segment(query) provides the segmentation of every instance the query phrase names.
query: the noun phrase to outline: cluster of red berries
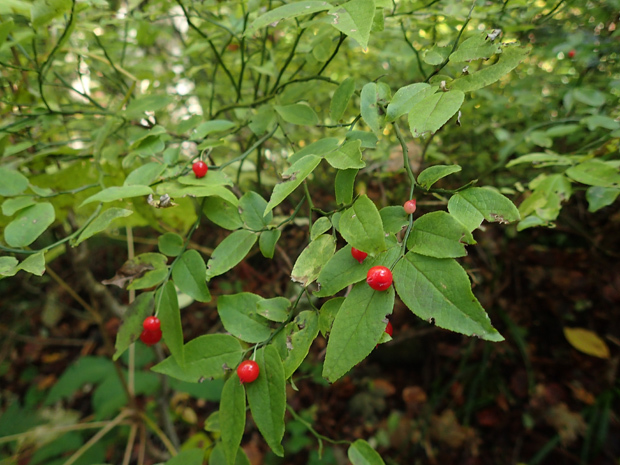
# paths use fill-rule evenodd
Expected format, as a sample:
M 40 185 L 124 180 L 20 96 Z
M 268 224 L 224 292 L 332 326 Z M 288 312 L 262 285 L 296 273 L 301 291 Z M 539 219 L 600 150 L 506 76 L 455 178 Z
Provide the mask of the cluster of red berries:
M 150 316 L 145 319 L 143 323 L 143 330 L 140 336 L 141 341 L 148 346 L 152 346 L 160 341 L 162 337 L 161 324 L 159 318 L 154 316 Z

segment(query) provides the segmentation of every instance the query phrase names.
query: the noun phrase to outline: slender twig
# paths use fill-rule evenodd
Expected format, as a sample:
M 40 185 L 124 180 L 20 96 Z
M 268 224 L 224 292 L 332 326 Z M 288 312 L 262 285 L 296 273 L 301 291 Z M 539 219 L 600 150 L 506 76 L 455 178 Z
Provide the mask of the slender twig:
M 332 61 L 334 59 L 338 52 L 340 47 L 344 41 L 347 37 L 345 34 L 341 33 L 339 39 L 338 43 L 333 53 L 332 54 L 324 64 L 317 74 L 320 76 Z
M 79 423 L 71 425 L 66 425 L 62 426 L 54 425 L 53 429 L 55 433 L 63 433 L 72 431 L 76 431 L 92 429 L 96 429 L 103 428 L 111 422 L 109 421 L 99 421 L 97 422 L 83 423 Z M 0 444 L 4 444 L 9 442 L 21 440 L 31 435 L 36 434 L 35 430 L 30 430 L 25 432 L 17 434 L 10 435 L 0 438 Z
M 286 406 L 288 411 L 294 418 L 305 426 L 312 435 L 314 435 L 318 442 L 319 446 L 318 456 L 321 458 L 323 449 L 323 440 L 333 444 L 351 444 L 351 442 L 346 440 L 335 440 L 321 434 L 316 431 L 309 422 L 308 422 L 296 412 L 291 406 L 287 404 Z
M 140 415 L 143 419 L 148 427 L 155 433 L 165 446 L 170 454 L 173 456 L 176 456 L 178 452 L 167 436 L 163 432 L 156 423 L 152 420 L 144 413 L 140 411 Z
M 131 427 L 130 434 L 127 443 L 123 460 L 122 465 L 129 465 L 137 433 L 138 428 L 138 424 L 134 423 Z
M 270 132 L 266 134 L 258 140 L 248 149 L 244 153 L 237 157 L 217 167 L 221 170 L 227 166 L 237 162 L 243 160 L 267 140 L 273 136 L 279 126 L 276 125 Z
M 111 430 L 118 425 L 129 415 L 130 411 L 126 410 L 122 410 L 116 418 L 111 421 L 96 434 L 86 443 L 71 456 L 63 465 L 71 465 L 77 461 L 86 451 L 100 440 Z
M 403 21 L 401 21 L 400 26 L 401 24 L 401 29 L 403 33 L 404 40 L 414 53 L 416 57 L 417 61 L 418 68 L 421 74 L 426 81 L 427 77 L 426 73 L 423 68 L 421 63 L 421 59 L 419 53 L 408 38 L 406 34 L 406 33 Z
M 273 94 L 277 88 L 284 73 L 291 62 L 295 54 L 298 45 L 301 38 L 306 30 L 307 29 L 302 29 L 298 34 L 292 46 L 289 54 L 277 77 L 275 82 L 272 88 L 271 93 Z

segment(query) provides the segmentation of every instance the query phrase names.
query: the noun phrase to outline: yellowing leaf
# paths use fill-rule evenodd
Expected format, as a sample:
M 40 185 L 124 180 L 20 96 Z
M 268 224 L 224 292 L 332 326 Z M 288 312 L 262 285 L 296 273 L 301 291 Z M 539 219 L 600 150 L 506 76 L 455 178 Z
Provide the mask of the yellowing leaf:
M 607 345 L 595 332 L 581 328 L 564 328 L 564 334 L 569 343 L 576 349 L 586 354 L 597 357 L 607 359 L 610 357 L 610 352 Z

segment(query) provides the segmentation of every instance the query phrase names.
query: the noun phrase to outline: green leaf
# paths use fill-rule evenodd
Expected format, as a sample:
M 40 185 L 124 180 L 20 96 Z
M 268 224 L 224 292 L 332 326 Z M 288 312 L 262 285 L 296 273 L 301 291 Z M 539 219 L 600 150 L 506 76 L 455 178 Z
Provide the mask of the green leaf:
M 323 138 L 308 145 L 291 155 L 288 159 L 290 164 L 294 164 L 302 158 L 308 155 L 316 155 L 323 158 L 331 152 L 339 148 L 340 143 L 338 138 Z
M 245 223 L 249 229 L 256 231 L 266 228 L 272 220 L 273 216 L 271 212 L 263 216 L 267 203 L 260 194 L 253 191 L 249 191 L 243 195 L 239 201 L 239 211 L 241 218 Z
M 332 228 L 332 224 L 329 218 L 325 216 L 317 219 L 312 225 L 310 236 L 310 240 L 313 241 L 318 237 L 328 231 Z
M 463 244 L 476 244 L 470 232 L 462 223 L 445 211 L 435 211 L 422 216 L 414 222 L 407 244 L 408 249 L 414 252 L 428 256 L 439 258 L 449 258 L 465 256 L 468 255 Z
M 379 213 L 386 233 L 396 234 L 409 224 L 409 217 L 402 206 L 388 206 L 381 209 Z
M 33 243 L 55 220 L 55 210 L 51 203 L 44 202 L 36 204 L 19 211 L 15 219 L 8 224 L 4 231 L 5 242 L 12 247 L 24 247 Z
M 45 272 L 45 262 L 44 251 L 40 252 L 29 256 L 24 260 L 17 266 L 16 271 L 22 270 L 27 272 L 38 276 L 42 276 Z
M 349 77 L 342 81 L 336 90 L 332 98 L 330 105 L 330 115 L 332 120 L 336 123 L 341 120 L 355 90 L 355 78 Z
M 369 257 L 361 264 L 351 256 L 351 246 L 347 245 L 338 251 L 327 263 L 321 271 L 318 278 L 319 290 L 313 294 L 318 297 L 325 297 L 333 295 L 348 286 L 365 279 L 369 269 L 373 266 L 384 266 L 391 267 L 398 257 L 400 253 L 400 246 L 392 247 L 375 258 Z
M 381 114 L 380 104 L 378 103 L 379 97 L 379 89 L 377 84 L 373 82 L 365 84 L 362 89 L 360 99 L 360 105 L 361 115 L 364 121 L 373 132 L 379 137 L 384 118 Z
M 450 214 L 466 226 L 469 231 L 472 231 L 480 226 L 484 219 L 490 222 L 509 223 L 520 220 L 520 215 L 518 210 L 514 204 L 506 197 L 493 189 L 480 187 L 472 187 L 458 192 L 451 197 L 448 203 L 448 209 Z
M 235 194 L 221 185 L 206 185 L 202 186 L 190 185 L 185 186 L 178 183 L 170 182 L 172 183 L 163 183 L 157 186 L 157 193 L 161 195 L 166 194 L 173 198 L 186 197 L 184 196 L 199 197 L 207 197 L 216 196 L 221 198 L 234 205 L 238 205 L 238 200 Z
M 317 336 L 319 331 L 318 321 L 318 317 L 315 311 L 307 310 L 299 313 L 293 321 L 286 325 L 283 331 L 278 334 L 278 348 L 283 361 L 284 373 L 285 380 L 290 378 L 305 359 L 308 354 L 310 347 Z
M 272 329 L 269 326 L 269 321 L 258 313 L 257 305 L 263 299 L 255 294 L 245 292 L 236 294 L 220 296 L 217 300 L 218 313 L 226 331 L 246 342 L 251 343 L 259 343 L 268 339 L 272 333 Z
M 8 197 L 19 194 L 26 190 L 28 186 L 28 179 L 18 171 L 0 167 L 0 179 L 2 179 L 2 183 L 0 183 L 0 196 Z
M 482 34 L 471 37 L 462 42 L 458 47 L 456 51 L 449 56 L 450 62 L 468 62 L 481 59 L 487 59 L 496 54 L 501 52 L 501 48 L 499 44 L 495 44 L 491 41 L 487 39 L 487 33 L 482 33 Z
M 233 232 L 228 236 L 215 248 L 207 265 L 207 278 L 209 279 L 222 274 L 230 270 L 245 258 L 256 242 L 258 238 L 254 232 L 246 230 L 238 230 Z
M 200 253 L 195 250 L 186 250 L 180 258 L 176 260 L 172 269 L 172 277 L 179 290 L 196 300 L 202 302 L 207 302 L 211 300 L 211 296 L 206 284 L 206 265 Z
M 342 170 L 350 169 L 354 168 L 359 169 L 365 167 L 366 165 L 362 158 L 362 153 L 360 149 L 361 144 L 361 140 L 355 140 L 346 143 L 337 150 L 332 152 L 325 156 L 325 158 L 331 166 L 337 169 Z
M 184 249 L 184 239 L 176 233 L 168 232 L 158 237 L 158 248 L 161 253 L 168 256 L 175 257 L 182 253 Z
M 286 122 L 297 125 L 312 126 L 318 124 L 319 119 L 315 111 L 310 106 L 302 104 L 290 104 L 292 105 L 278 106 L 274 107 L 276 111 L 282 118 Z
M 566 170 L 566 175 L 576 181 L 587 185 L 603 187 L 612 187 L 616 188 L 620 187 L 620 171 L 615 167 L 600 160 L 596 160 L 592 159 L 578 164 Z
M 335 382 L 345 374 L 355 365 L 368 356 L 375 347 L 385 329 L 385 317 L 393 312 L 395 292 L 392 286 L 384 291 L 376 291 L 369 287 L 365 281 L 355 285 L 340 308 L 335 318 L 328 342 L 323 372 L 323 376 L 331 382 Z
M 154 162 L 150 162 L 143 165 L 131 172 L 125 180 L 124 182 L 124 186 L 137 185 L 143 185 L 148 186 L 157 180 L 166 169 L 166 165 Z
M 376 254 L 386 249 L 382 220 L 380 215 L 374 203 L 366 195 L 362 195 L 356 201 L 351 208 L 344 211 L 340 219 L 339 226 L 339 230 L 344 239 L 352 246 L 370 254 Z
M 379 454 L 364 440 L 358 439 L 350 446 L 347 452 L 348 457 L 352 465 L 384 465 L 384 462 Z
M 390 122 L 394 121 L 404 114 L 409 113 L 414 106 L 427 97 L 436 92 L 436 88 L 432 88 L 428 83 L 415 83 L 403 87 L 397 90 L 387 108 L 387 112 L 386 121 Z
M 205 453 L 203 449 L 197 448 L 188 449 L 182 450 L 175 456 L 166 462 L 165 461 L 165 465 L 202 465 Z
M 57 17 L 70 12 L 72 5 L 71 0 L 35 0 L 31 8 L 31 16 L 32 26 L 36 29 L 43 27 Z
M 125 351 L 128 347 L 138 339 L 143 329 L 143 325 L 144 319 L 153 314 L 155 303 L 154 296 L 154 292 L 144 292 L 137 296 L 133 303 L 130 304 L 122 318 L 122 322 L 117 334 L 114 353 L 113 360 L 117 360 Z
M 281 322 L 285 322 L 288 318 L 291 302 L 287 299 L 283 297 L 276 297 L 272 298 L 259 300 L 257 304 L 257 313 L 262 316 L 271 321 Z
M 257 30 L 283 20 L 290 19 L 295 17 L 308 15 L 331 8 L 329 3 L 322 1 L 301 1 L 282 6 L 274 9 L 260 16 L 253 21 L 245 32 L 245 36 L 253 34 Z
M 511 167 L 519 164 L 530 163 L 536 167 L 542 167 L 558 165 L 572 165 L 573 161 L 569 157 L 560 155 L 553 153 L 543 153 L 538 152 L 527 154 L 512 160 L 505 167 Z
M 419 174 L 417 182 L 423 189 L 427 190 L 436 182 L 440 179 L 449 175 L 453 173 L 460 172 L 462 168 L 458 165 L 435 165 L 427 168 Z
M 172 355 L 180 366 L 184 366 L 185 362 L 184 354 L 183 333 L 177 295 L 174 284 L 170 280 L 158 290 L 155 298 L 156 306 L 156 313 L 161 321 L 161 327 L 163 338 Z
M 297 161 L 282 174 L 283 181 L 275 186 L 270 199 L 264 211 L 265 216 L 285 199 L 305 180 L 320 163 L 321 157 L 314 155 L 307 155 Z
M 335 236 L 324 234 L 309 244 L 302 252 L 296 261 L 291 274 L 291 280 L 300 283 L 304 288 L 316 280 L 322 268 L 333 255 L 336 247 L 336 241 Z
M 108 228 L 113 221 L 119 218 L 130 216 L 134 212 L 130 210 L 120 208 L 113 207 L 104 211 L 91 223 L 84 229 L 76 241 L 71 245 L 75 246 L 104 230 Z
M 233 186 L 233 182 L 223 171 L 215 170 L 209 170 L 207 175 L 201 178 L 197 178 L 192 172 L 177 179 L 180 184 L 198 186 Z
M 247 396 L 253 419 L 262 435 L 273 452 L 281 457 L 285 454 L 281 444 L 285 429 L 284 420 L 286 405 L 285 381 L 283 364 L 276 350 L 271 344 L 256 351 L 256 361 L 260 368 L 260 374 L 256 381 L 246 385 Z
M 5 276 L 13 276 L 17 273 L 18 269 L 15 269 L 18 264 L 18 260 L 14 257 L 0 257 L 0 275 Z
M 259 238 L 259 247 L 261 252 L 264 257 L 272 259 L 274 257 L 276 245 L 281 235 L 281 230 L 277 229 L 262 231 Z
M 427 132 L 434 133 L 440 129 L 460 108 L 464 100 L 464 93 L 458 90 L 454 90 L 449 92 L 442 92 L 428 96 L 412 107 L 409 113 L 409 123 L 410 129 L 414 137 L 419 137 Z
M 436 45 L 426 51 L 423 58 L 424 62 L 431 65 L 436 66 L 441 64 L 448 58 L 451 49 L 447 46 L 443 47 Z
M 11 216 L 18 211 L 28 207 L 37 203 L 35 198 L 31 196 L 18 196 L 20 197 L 10 198 L 6 199 L 2 204 L 2 213 L 6 216 Z
M 346 170 L 338 170 L 335 180 L 335 187 L 336 201 L 338 204 L 345 205 L 351 203 L 353 198 L 354 187 L 355 179 L 359 170 L 357 169 L 348 169 Z
M 606 100 L 606 97 L 604 93 L 594 89 L 582 87 L 580 88 L 574 89 L 573 94 L 574 99 L 586 105 L 594 107 L 599 107 L 605 104 Z
M 459 90 L 463 92 L 471 92 L 487 86 L 495 82 L 518 66 L 520 62 L 524 60 L 529 53 L 528 49 L 513 45 L 511 46 L 505 46 L 501 54 L 498 62 L 479 71 L 456 79 L 447 85 L 452 91 Z
M 374 17 L 375 13 L 375 0 L 352 0 L 333 8 L 328 12 L 329 24 L 346 35 L 352 38 L 359 43 L 362 48 L 367 48 Z
M 213 133 L 225 131 L 235 127 L 235 123 L 227 120 L 212 120 L 203 123 L 198 126 L 194 131 L 191 136 L 190 140 L 198 140 L 206 138 L 209 135 Z
M 236 456 L 239 449 L 245 428 L 246 414 L 245 390 L 236 373 L 234 373 L 226 382 L 222 391 L 220 406 L 220 410 L 226 414 L 220 416 L 221 436 L 227 464 L 234 465 Z
M 234 230 L 241 228 L 243 225 L 237 206 L 220 197 L 209 197 L 204 200 L 203 211 L 208 219 L 217 225 L 225 229 Z
M 210 454 L 208 464 L 211 465 L 228 465 L 228 464 L 222 443 L 218 442 Z M 243 449 L 239 447 L 237 451 L 235 463 L 234 465 L 251 465 L 249 460 L 246 454 Z
M 321 308 L 318 321 L 319 329 L 323 337 L 327 338 L 327 336 L 331 331 L 332 325 L 337 313 L 342 305 L 346 297 L 337 297 L 327 301 Z
M 80 204 L 80 207 L 93 202 L 110 202 L 123 199 L 147 195 L 153 193 L 153 190 L 148 186 L 136 185 L 134 186 L 116 186 L 107 188 L 89 197 Z
M 63 399 L 69 398 L 86 384 L 97 384 L 109 377 L 116 377 L 116 374 L 113 362 L 106 358 L 86 355 L 81 357 L 67 369 L 64 372 L 50 390 L 45 400 L 44 405 L 51 405 Z
M 587 189 L 586 194 L 586 198 L 589 204 L 588 211 L 591 212 L 595 212 L 602 208 L 612 204 L 620 194 L 620 189 L 604 187 L 594 186 Z
M 196 338 L 187 343 L 184 348 L 185 356 L 185 365 L 181 367 L 173 356 L 167 358 L 152 368 L 153 371 L 167 375 L 180 380 L 192 383 L 198 383 L 201 379 L 220 378 L 226 374 L 226 367 L 231 370 L 238 365 L 243 357 L 244 351 L 239 340 L 232 336 L 223 334 L 207 334 Z
M 538 179 L 536 183 L 530 183 L 530 187 L 534 188 L 534 193 L 524 200 L 519 207 L 519 212 L 521 216 L 525 221 L 530 214 L 534 213 L 543 221 L 531 223 L 531 226 L 543 224 L 556 218 L 561 208 L 561 203 L 569 199 L 572 194 L 572 188 L 570 180 L 562 174 L 555 174 Z M 523 220 L 518 227 L 522 227 Z M 529 222 L 535 221 L 530 219 Z
M 400 298 L 411 311 L 424 320 L 433 322 L 439 327 L 470 336 L 475 335 L 489 341 L 502 341 L 503 337 L 493 328 L 488 316 L 471 291 L 471 286 L 467 273 L 454 259 L 438 259 L 409 252 L 396 265 L 393 271 L 394 285 Z

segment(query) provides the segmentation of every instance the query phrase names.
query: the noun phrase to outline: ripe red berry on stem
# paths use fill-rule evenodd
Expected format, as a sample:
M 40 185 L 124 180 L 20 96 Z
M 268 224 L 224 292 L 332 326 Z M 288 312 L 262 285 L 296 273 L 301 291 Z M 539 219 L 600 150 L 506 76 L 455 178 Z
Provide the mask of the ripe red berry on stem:
M 574 57 L 576 53 L 577 52 L 573 49 L 568 52 L 568 58 L 574 58 Z
M 162 333 L 160 329 L 155 330 L 151 331 L 144 329 L 140 336 L 141 341 L 148 346 L 152 346 L 160 341 L 162 337 Z
M 351 256 L 361 264 L 367 256 L 368 254 L 353 247 L 351 249 Z
M 393 280 L 392 273 L 387 267 L 383 266 L 374 266 L 368 271 L 367 276 L 367 282 L 372 289 L 379 291 L 383 291 L 389 288 Z
M 392 325 L 390 321 L 389 320 L 385 329 L 385 333 L 387 333 L 391 338 L 393 334 L 393 329 Z
M 148 331 L 155 331 L 160 330 L 160 319 L 155 316 L 150 316 L 145 319 L 143 323 L 143 328 Z
M 237 374 L 242 384 L 246 383 L 250 383 L 254 381 L 258 378 L 260 371 L 259 365 L 255 361 L 251 360 L 245 360 L 238 366 L 237 370 Z
M 417 206 L 416 199 L 412 199 L 405 202 L 403 206 L 405 211 L 408 215 L 413 214 L 416 210 Z
M 197 161 L 192 165 L 192 169 L 196 177 L 196 178 L 200 178 L 204 177 L 207 173 L 208 169 L 208 167 L 206 163 L 202 161 Z

